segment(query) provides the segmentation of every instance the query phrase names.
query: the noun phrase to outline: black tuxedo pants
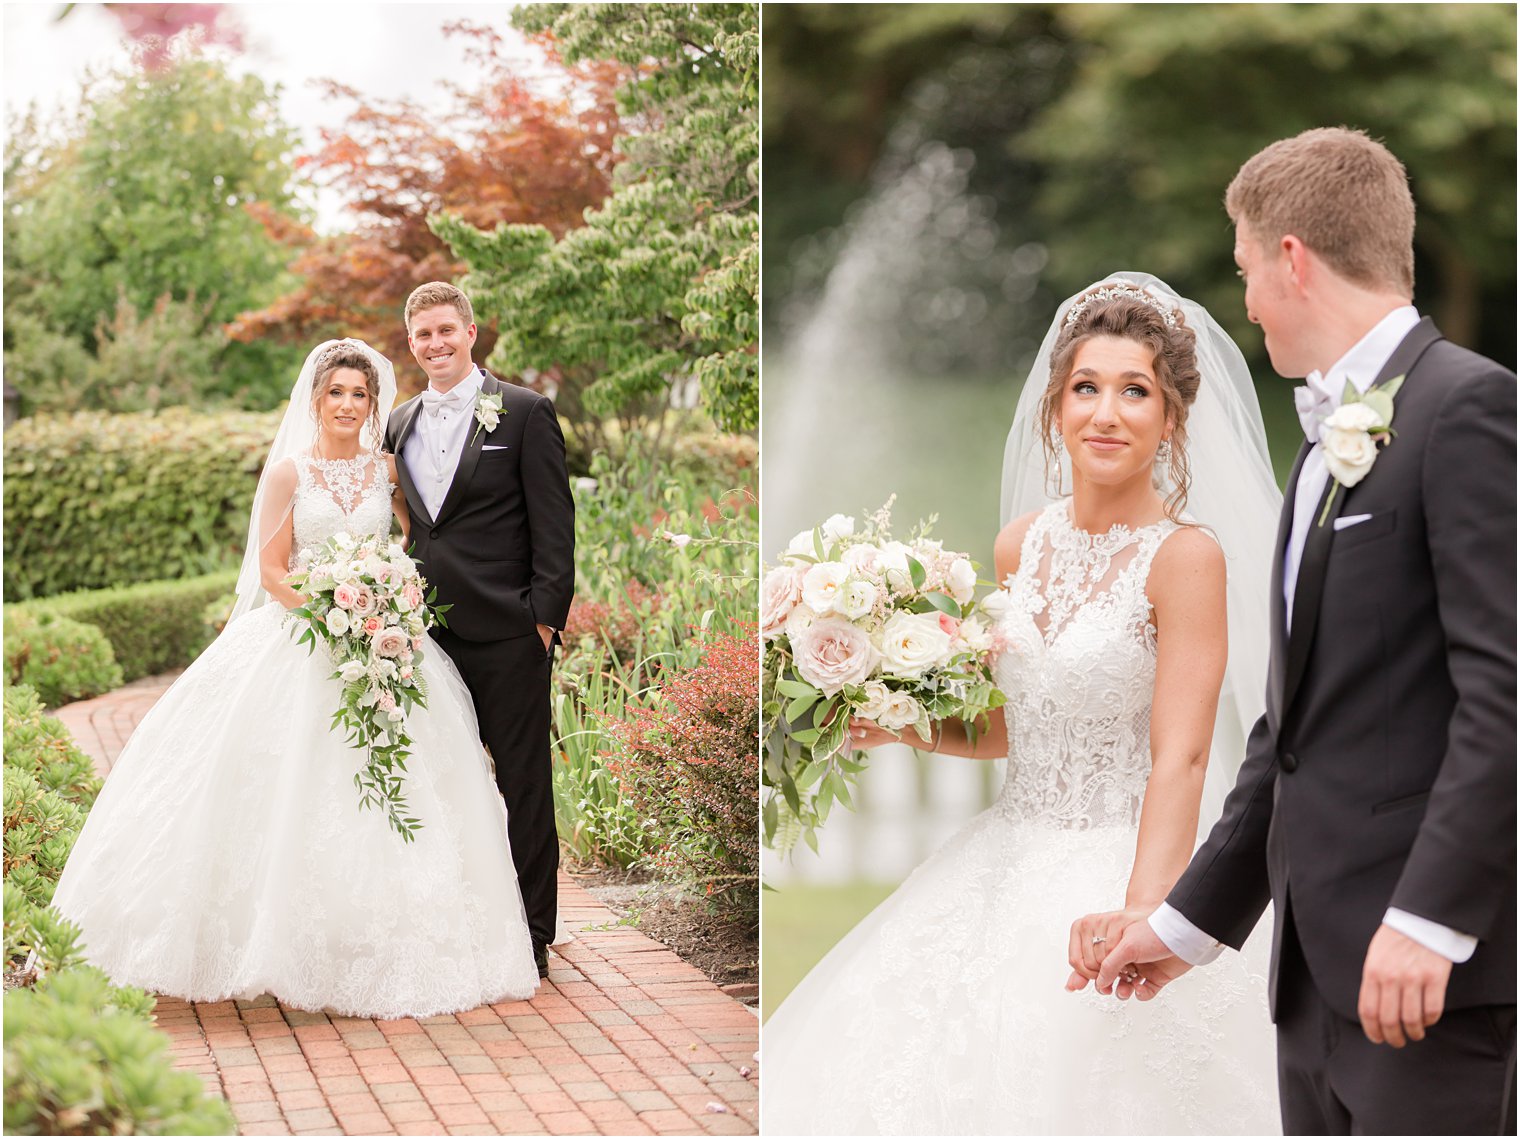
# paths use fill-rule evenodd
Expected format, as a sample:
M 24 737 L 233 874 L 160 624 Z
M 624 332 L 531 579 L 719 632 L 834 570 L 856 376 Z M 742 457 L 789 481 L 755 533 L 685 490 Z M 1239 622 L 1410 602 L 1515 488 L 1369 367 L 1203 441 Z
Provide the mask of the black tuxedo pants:
M 1324 1001 L 1312 980 L 1291 923 L 1284 933 L 1279 969 L 1277 1019 L 1279 1083 L 1285 1135 L 1516 1134 L 1516 1010 L 1514 1005 L 1448 1009 L 1422 1041 L 1408 1043 L 1401 1049 L 1370 1043 L 1358 1022 L 1343 1018 Z
M 559 858 L 552 785 L 550 675 L 553 651 L 546 652 L 539 633 L 491 642 L 467 641 L 440 627 L 430 634 L 457 665 L 471 693 L 483 741 L 493 757 L 496 782 L 507 808 L 509 842 L 534 943 L 547 944 L 554 940 L 557 910 L 557 875 Z

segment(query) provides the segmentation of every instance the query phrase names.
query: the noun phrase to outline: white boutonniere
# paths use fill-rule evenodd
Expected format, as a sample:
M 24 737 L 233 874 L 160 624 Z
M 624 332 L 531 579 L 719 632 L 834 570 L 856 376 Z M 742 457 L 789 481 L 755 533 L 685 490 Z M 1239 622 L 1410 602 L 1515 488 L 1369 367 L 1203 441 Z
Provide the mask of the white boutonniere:
M 471 444 L 482 430 L 490 432 L 495 430 L 503 413 L 502 400 L 500 393 L 487 394 L 483 392 L 477 396 L 474 408 L 474 417 L 478 425 L 471 437 Z
M 1360 394 L 1348 380 L 1341 405 L 1325 419 L 1322 447 L 1327 468 L 1334 481 L 1317 524 L 1323 527 L 1338 489 L 1355 487 L 1369 473 L 1378 456 L 1378 445 L 1386 445 L 1393 437 L 1394 396 L 1406 378 L 1400 375 Z

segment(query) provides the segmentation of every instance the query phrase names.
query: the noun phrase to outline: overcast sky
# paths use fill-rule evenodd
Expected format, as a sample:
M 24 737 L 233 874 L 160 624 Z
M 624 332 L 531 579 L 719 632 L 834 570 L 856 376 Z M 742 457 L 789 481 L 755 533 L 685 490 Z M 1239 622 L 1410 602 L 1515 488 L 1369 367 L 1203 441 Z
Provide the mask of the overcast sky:
M 506 35 L 510 52 L 522 54 L 525 68 L 537 69 L 538 54 L 507 26 L 511 4 L 417 4 L 353 3 L 313 0 L 305 4 L 271 3 L 229 5 L 244 30 L 243 51 L 229 56 L 236 72 L 253 72 L 271 84 L 279 83 L 282 117 L 313 146 L 320 126 L 340 127 L 351 103 L 326 100 L 310 81 L 331 78 L 368 96 L 411 98 L 426 105 L 442 103 L 441 79 L 468 80 L 463 39 L 444 37 L 442 25 L 460 19 L 488 22 Z M 65 5 L 51 2 L 4 4 L 4 99 L 7 117 L 34 101 L 49 110 L 74 99 L 86 69 L 105 70 L 129 58 L 120 24 L 97 4 L 78 4 L 64 20 L 56 19 Z M 311 201 L 318 210 L 318 228 L 329 231 L 342 223 L 336 200 Z

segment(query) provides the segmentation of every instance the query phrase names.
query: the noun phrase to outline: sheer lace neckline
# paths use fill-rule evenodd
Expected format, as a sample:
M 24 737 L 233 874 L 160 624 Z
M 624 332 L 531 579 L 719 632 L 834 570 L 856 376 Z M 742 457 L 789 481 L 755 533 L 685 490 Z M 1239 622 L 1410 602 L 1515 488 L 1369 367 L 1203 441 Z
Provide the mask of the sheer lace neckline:
M 1131 526 L 1122 522 L 1115 522 L 1106 530 L 1098 532 L 1089 531 L 1077 525 L 1072 516 L 1073 503 L 1069 499 L 1054 503 L 1057 529 L 1064 529 L 1074 537 L 1089 541 L 1095 545 L 1111 540 L 1118 546 L 1126 545 L 1137 537 L 1155 529 L 1176 524 L 1164 516 L 1155 522 L 1138 526 Z

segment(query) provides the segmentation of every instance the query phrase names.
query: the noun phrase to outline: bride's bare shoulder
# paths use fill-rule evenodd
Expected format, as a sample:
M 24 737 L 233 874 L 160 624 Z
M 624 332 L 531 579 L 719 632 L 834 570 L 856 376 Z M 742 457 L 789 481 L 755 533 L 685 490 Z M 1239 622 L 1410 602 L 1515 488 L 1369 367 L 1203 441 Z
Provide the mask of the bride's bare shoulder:
M 1038 510 L 1017 517 L 1004 526 L 994 541 L 994 560 L 997 585 L 1001 585 L 1009 575 L 1015 573 L 1018 569 L 1023 541 L 1031 525 L 1040 514 Z

